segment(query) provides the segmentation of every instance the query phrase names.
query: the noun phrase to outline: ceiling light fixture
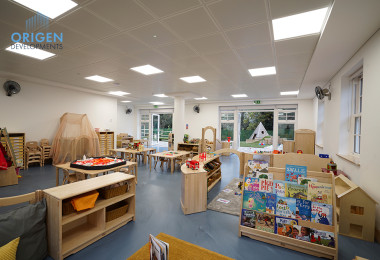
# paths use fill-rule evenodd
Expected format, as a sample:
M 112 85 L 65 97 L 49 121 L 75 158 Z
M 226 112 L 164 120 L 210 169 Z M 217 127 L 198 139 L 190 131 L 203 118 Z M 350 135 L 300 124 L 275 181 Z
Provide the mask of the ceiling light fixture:
M 264 76 L 269 75 L 275 75 L 276 73 L 276 69 L 273 65 L 272 67 L 268 67 L 260 68 L 250 69 L 248 70 L 252 77 Z
M 299 91 L 287 91 L 285 92 L 280 92 L 280 95 L 298 95 Z
M 232 94 L 234 95 L 230 95 L 235 98 L 238 98 L 249 97 L 245 94 Z
M 28 0 L 12 0 L 37 12 L 42 14 L 52 19 L 53 19 L 73 8 L 78 5 L 78 4 L 70 0 L 33 0 L 34 1 Z
M 169 97 L 167 95 L 163 94 L 155 94 L 152 96 L 161 97 L 159 98 Z
M 131 68 L 131 70 L 138 72 L 145 75 L 150 75 L 154 74 L 163 73 L 163 71 L 148 64 L 146 65 L 140 66 Z
M 205 97 L 202 97 L 198 98 L 193 98 L 196 100 L 205 100 L 209 99 Z
M 55 54 L 40 49 L 32 48 L 31 47 L 31 46 L 20 43 L 16 43 L 6 48 L 6 50 L 12 52 L 23 55 L 33 58 L 41 60 L 43 60 L 53 56 L 55 56 Z
M 294 15 L 276 19 L 272 20 L 273 29 L 274 33 L 274 40 L 279 40 L 318 33 L 320 33 L 324 21 L 328 10 L 328 6 L 324 8 L 315 10 Z
M 190 77 L 185 77 L 179 78 L 182 80 L 188 83 L 192 83 L 205 82 L 206 80 L 199 76 L 188 76 Z
M 123 100 L 125 101 L 120 101 L 123 103 L 128 103 L 133 101 Z
M 162 105 L 165 103 L 161 102 L 148 102 L 154 105 Z
M 108 94 L 119 96 L 122 96 L 130 94 L 130 93 L 125 92 L 121 91 L 109 91 Z
M 114 80 L 112 79 L 111 79 L 97 75 L 92 75 L 94 76 L 85 77 L 85 79 L 91 80 L 103 83 L 105 82 L 109 82 Z

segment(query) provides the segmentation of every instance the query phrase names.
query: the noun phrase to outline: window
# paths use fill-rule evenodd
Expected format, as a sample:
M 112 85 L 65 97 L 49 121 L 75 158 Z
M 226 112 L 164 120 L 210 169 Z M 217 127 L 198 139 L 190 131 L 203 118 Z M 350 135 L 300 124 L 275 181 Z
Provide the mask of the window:
M 234 112 L 222 112 L 221 115 L 221 140 L 223 141 L 227 141 L 228 137 L 232 138 L 231 139 L 231 141 L 233 141 L 234 129 Z
M 141 115 L 141 138 L 143 139 L 147 139 L 149 136 L 149 115 Z
M 279 108 L 278 111 L 278 136 L 281 138 L 285 138 L 288 140 L 294 140 L 294 134 L 296 118 L 296 108 Z
M 363 77 L 361 73 L 360 74 L 360 75 L 353 78 L 352 80 L 353 98 L 353 102 L 352 106 L 353 108 L 351 120 L 352 120 L 353 125 L 352 130 L 353 128 L 353 151 L 354 155 L 360 155 L 361 132 L 361 125 L 362 103 L 363 81 Z
M 224 121 L 230 121 L 232 120 L 233 122 L 234 118 L 234 113 L 232 112 L 225 112 L 221 113 L 221 120 Z

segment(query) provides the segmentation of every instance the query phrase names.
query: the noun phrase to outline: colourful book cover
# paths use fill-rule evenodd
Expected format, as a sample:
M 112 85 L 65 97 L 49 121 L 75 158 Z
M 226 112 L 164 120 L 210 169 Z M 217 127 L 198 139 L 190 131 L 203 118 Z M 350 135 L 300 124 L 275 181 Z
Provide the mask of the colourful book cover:
M 311 219 L 311 208 L 312 202 L 308 200 L 300 199 L 296 199 L 296 218 L 299 219 L 307 221 L 310 221 Z
M 275 216 L 270 214 L 257 212 L 256 215 L 256 229 L 272 233 L 274 233 L 274 220 Z
M 244 191 L 243 198 L 243 203 L 242 208 L 250 210 L 254 210 L 262 212 L 265 212 L 266 210 L 266 202 L 265 193 L 256 191 L 257 192 L 249 191 Z
M 288 237 L 291 236 L 293 230 L 293 226 L 296 225 L 298 225 L 298 221 L 295 219 L 288 218 L 275 216 L 275 229 L 274 233 L 277 234 Z
M 263 179 L 258 179 L 260 180 L 259 189 L 261 192 L 272 193 L 273 193 L 273 180 Z
M 244 209 L 253 210 L 254 200 L 254 192 L 252 191 L 244 191 L 243 196 L 243 203 L 242 208 Z
M 257 177 L 261 179 L 273 180 L 273 174 L 271 173 L 264 173 L 260 172 L 256 174 L 256 178 Z
M 276 198 L 276 194 L 271 193 L 267 193 L 266 196 L 266 213 L 273 214 L 275 214 L 276 205 L 277 201 Z
M 301 177 L 306 177 L 307 175 L 307 168 L 306 166 L 292 165 L 286 164 L 285 173 L 285 181 L 289 181 L 296 182 L 298 181 L 298 177 L 303 176 Z
M 295 198 L 281 197 L 277 196 L 276 211 L 276 215 L 283 216 L 283 217 L 296 218 L 296 200 Z
M 274 180 L 273 183 L 273 193 L 274 193 L 278 196 L 285 197 L 286 186 L 286 182 L 284 181 L 278 180 Z
M 262 172 L 268 172 L 269 162 L 264 160 L 249 160 L 248 163 L 249 168 L 250 168 L 253 173 Z
M 241 225 L 246 226 L 251 228 L 255 228 L 256 216 L 255 211 L 252 210 L 242 209 L 241 220 Z
M 333 213 L 332 205 L 315 202 L 311 202 L 311 222 L 313 222 L 328 225 L 332 225 L 332 211 Z
M 307 199 L 307 192 L 308 186 L 304 185 L 300 185 L 296 183 L 291 182 L 287 182 L 286 185 L 286 197 L 288 197 L 300 199 Z
M 259 182 L 259 178 L 246 177 L 244 186 L 244 190 L 251 191 L 259 191 L 260 184 Z
M 306 185 L 309 183 L 307 182 L 313 181 L 311 182 L 315 182 L 319 181 L 315 178 L 311 178 L 305 177 L 300 176 L 299 178 L 298 176 L 298 184 L 302 185 Z
M 335 248 L 335 237 L 333 232 L 323 231 L 324 230 L 311 229 L 310 236 L 310 242 L 329 247 Z
M 307 199 L 313 201 L 311 202 L 315 202 L 327 204 L 332 204 L 332 185 L 330 184 L 318 182 L 308 182 L 308 195 Z
M 293 228 L 292 236 L 291 237 L 296 239 L 308 242 L 310 242 L 310 237 L 311 229 L 308 227 L 298 225 L 294 225 Z

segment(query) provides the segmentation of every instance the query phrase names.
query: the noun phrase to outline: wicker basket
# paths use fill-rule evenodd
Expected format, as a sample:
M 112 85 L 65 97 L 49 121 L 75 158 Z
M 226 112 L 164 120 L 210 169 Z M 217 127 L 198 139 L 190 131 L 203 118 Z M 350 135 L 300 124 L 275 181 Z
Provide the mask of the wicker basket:
M 101 189 L 100 192 L 101 196 L 105 199 L 107 199 L 121 195 L 126 193 L 128 188 L 128 184 L 126 184 L 118 187 L 107 189 Z
M 128 207 L 129 205 L 122 201 L 122 202 L 117 203 L 106 208 L 106 222 L 109 222 L 122 216 L 126 214 L 128 209 Z
M 62 215 L 67 215 L 75 212 L 74 208 L 71 203 L 71 199 L 65 199 L 67 200 L 63 200 L 62 205 Z

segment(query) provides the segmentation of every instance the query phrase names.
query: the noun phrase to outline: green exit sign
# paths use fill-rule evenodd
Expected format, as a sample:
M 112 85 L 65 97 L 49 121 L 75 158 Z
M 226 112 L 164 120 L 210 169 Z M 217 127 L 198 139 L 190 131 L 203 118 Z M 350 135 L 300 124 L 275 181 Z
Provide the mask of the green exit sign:
M 259 100 L 254 100 L 254 102 L 253 100 L 254 104 L 260 104 L 262 102 Z

